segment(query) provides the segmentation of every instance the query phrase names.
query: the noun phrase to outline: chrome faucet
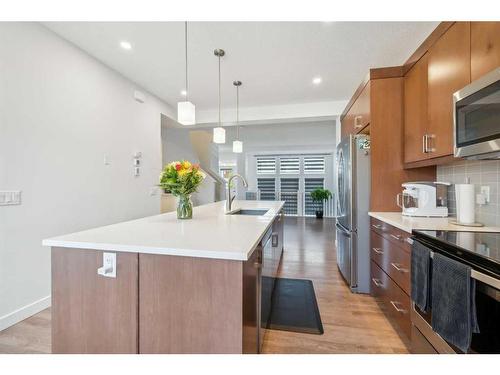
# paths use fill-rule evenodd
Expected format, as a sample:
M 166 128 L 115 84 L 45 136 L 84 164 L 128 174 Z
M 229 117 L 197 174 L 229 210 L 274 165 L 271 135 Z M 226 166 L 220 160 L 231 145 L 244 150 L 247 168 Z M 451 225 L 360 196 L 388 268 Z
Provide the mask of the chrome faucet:
M 226 205 L 225 210 L 226 214 L 231 212 L 232 202 L 235 198 L 235 196 L 231 198 L 231 183 L 233 179 L 237 177 L 241 179 L 245 187 L 248 187 L 248 184 L 245 178 L 239 174 L 234 174 L 228 179 L 226 187 Z

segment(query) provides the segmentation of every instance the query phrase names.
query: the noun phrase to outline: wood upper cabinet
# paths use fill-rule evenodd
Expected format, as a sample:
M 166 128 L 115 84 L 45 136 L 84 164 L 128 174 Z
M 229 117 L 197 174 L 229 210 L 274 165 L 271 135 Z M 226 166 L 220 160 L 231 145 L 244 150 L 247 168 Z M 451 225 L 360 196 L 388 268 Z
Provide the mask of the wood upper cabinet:
M 470 72 L 471 68 L 471 56 L 470 49 L 471 27 L 470 22 L 456 22 L 449 28 L 405 75 L 404 82 L 404 163 L 410 163 L 428 161 L 427 165 L 431 165 L 434 158 L 453 155 L 453 93 L 459 90 L 471 82 Z
M 426 53 L 408 72 L 404 78 L 404 142 L 405 146 L 404 153 L 404 163 L 410 163 L 426 159 L 427 155 L 423 147 L 424 137 L 427 131 L 428 116 L 427 87 L 427 81 L 428 57 Z
M 500 22 L 471 22 L 471 80 L 473 81 L 494 69 L 500 67 Z
M 453 106 L 452 97 L 453 93 L 470 83 L 470 22 L 457 22 L 431 47 L 428 53 L 428 72 L 427 76 L 428 94 L 428 126 L 427 130 L 428 142 L 427 152 L 429 158 L 451 155 L 453 151 Z
M 370 123 L 370 87 L 371 85 L 369 80 L 366 84 L 360 94 L 356 99 L 349 110 L 346 115 L 342 120 L 341 132 L 342 138 L 349 134 L 357 134 L 365 127 Z

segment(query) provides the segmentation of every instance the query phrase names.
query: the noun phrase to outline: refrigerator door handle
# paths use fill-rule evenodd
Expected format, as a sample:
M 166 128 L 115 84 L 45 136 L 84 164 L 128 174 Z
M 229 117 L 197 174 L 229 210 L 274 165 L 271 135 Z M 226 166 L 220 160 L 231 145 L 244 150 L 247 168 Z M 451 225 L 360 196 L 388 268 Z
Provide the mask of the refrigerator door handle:
M 337 222 L 336 227 L 345 237 L 350 238 L 351 238 L 351 234 L 348 230 L 338 223 Z

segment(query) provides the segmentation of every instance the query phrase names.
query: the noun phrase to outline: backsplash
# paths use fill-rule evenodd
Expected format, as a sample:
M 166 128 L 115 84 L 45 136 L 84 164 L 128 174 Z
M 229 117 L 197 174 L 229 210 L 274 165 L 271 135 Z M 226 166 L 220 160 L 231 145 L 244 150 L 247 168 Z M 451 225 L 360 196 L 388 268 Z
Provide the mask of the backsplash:
M 476 221 L 488 226 L 500 226 L 500 160 L 475 161 L 471 160 L 465 160 L 437 167 L 437 181 L 445 182 L 449 182 L 453 184 L 449 189 L 448 194 L 448 204 L 450 216 L 456 216 L 456 205 L 454 184 L 459 183 L 466 183 L 468 178 L 470 178 L 470 183 L 475 184 L 475 192 L 479 195 L 481 186 L 490 186 L 490 202 L 485 205 L 480 205 L 476 204 Z

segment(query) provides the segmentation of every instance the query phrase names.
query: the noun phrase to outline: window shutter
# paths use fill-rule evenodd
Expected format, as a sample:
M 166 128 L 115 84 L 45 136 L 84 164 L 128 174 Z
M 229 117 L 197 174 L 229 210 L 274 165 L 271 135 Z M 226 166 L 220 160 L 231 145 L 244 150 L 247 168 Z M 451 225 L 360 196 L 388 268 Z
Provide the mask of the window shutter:
M 281 158 L 280 159 L 280 174 L 299 174 L 300 172 L 300 161 L 299 157 L 283 157 Z
M 276 183 L 274 178 L 258 178 L 257 183 L 258 190 L 260 191 L 260 199 L 263 200 L 275 200 L 276 194 L 275 189 Z
M 280 200 L 285 201 L 284 210 L 285 215 L 298 215 L 298 202 L 299 178 L 280 178 Z
M 314 157 L 306 156 L 308 157 L 304 157 L 304 173 L 307 174 L 324 174 L 325 172 L 325 157 L 323 156 Z
M 275 174 L 276 172 L 276 158 L 272 157 L 258 157 L 257 160 L 257 174 Z

